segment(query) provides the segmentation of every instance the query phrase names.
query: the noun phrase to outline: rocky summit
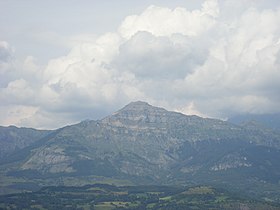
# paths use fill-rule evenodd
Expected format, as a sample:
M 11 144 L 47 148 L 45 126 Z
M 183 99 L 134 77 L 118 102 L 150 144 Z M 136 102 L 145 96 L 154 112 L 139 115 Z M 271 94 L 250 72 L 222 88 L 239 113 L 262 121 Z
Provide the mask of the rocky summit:
M 258 193 L 263 197 L 268 196 L 272 199 L 279 197 L 280 169 L 280 135 L 279 131 L 259 126 L 237 125 L 222 120 L 203 118 L 196 116 L 188 116 L 177 112 L 173 112 L 138 101 L 129 104 L 115 113 L 97 121 L 89 120 L 73 125 L 50 131 L 28 130 L 22 133 L 22 128 L 0 127 L 0 148 L 6 148 L 0 150 L 0 165 L 1 187 L 2 193 L 12 192 L 16 189 L 34 189 L 47 185 L 83 185 L 99 182 L 134 185 L 151 184 L 186 185 L 207 184 L 230 187 L 240 190 L 246 190 L 253 194 Z M 14 146 L 7 147 L 10 143 Z

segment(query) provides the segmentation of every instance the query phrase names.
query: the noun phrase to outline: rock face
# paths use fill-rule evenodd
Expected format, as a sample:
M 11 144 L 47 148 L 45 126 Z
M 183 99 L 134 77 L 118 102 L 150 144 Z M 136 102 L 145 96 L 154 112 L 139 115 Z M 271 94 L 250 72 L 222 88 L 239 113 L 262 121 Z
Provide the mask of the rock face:
M 39 150 L 35 153 L 37 154 L 32 156 L 22 165 L 21 169 L 26 170 L 31 169 L 35 169 L 44 172 L 54 173 L 67 172 L 72 172 L 73 170 L 71 166 L 70 167 L 71 162 L 72 162 L 70 157 L 66 155 L 63 149 L 63 148 L 56 147 L 54 146 L 50 146 L 52 147 L 47 147 Z
M 14 176 L 45 179 L 59 175 L 63 177 L 90 177 L 95 176 L 126 180 L 136 183 L 169 183 L 208 182 L 239 183 L 241 178 L 246 181 L 278 183 L 280 171 L 279 161 L 280 157 L 280 136 L 277 132 L 263 128 L 259 128 L 247 126 L 243 127 L 219 120 L 202 118 L 197 116 L 187 116 L 180 113 L 168 111 L 162 108 L 155 107 L 143 102 L 132 102 L 120 110 L 101 120 L 95 121 L 85 121 L 75 125 L 64 127 L 53 132 L 42 140 L 40 144 L 34 145 L 24 148 L 21 156 L 13 154 L 10 158 L 9 164 L 15 164 L 10 168 L 2 164 L 2 173 Z

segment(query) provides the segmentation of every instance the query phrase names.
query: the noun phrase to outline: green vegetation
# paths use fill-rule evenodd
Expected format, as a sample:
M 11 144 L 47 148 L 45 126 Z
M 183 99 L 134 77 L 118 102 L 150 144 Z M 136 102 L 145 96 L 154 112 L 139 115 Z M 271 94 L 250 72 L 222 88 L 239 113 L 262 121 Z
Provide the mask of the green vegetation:
M 1 200 L 3 208 L 10 207 L 14 209 L 22 205 L 26 205 L 25 209 L 57 209 L 61 208 L 74 209 L 175 209 L 198 209 L 221 208 L 234 209 L 252 207 L 255 203 L 259 206 L 269 204 L 261 202 L 280 203 L 280 133 L 254 124 L 243 125 L 239 126 L 219 120 L 188 116 L 174 112 L 169 112 L 161 108 L 154 107 L 142 102 L 136 102 L 129 105 L 112 115 L 97 121 L 86 121 L 52 131 L 39 131 L 32 129 L 22 129 L 14 127 L 0 127 L 0 195 L 8 195 Z M 138 185 L 136 187 L 126 187 L 108 190 L 105 186 L 97 187 L 96 183 L 109 185 L 126 186 Z M 227 193 L 215 190 L 224 189 L 239 195 L 239 198 Z M 53 188 L 52 192 L 47 186 L 72 186 L 72 188 Z M 164 187 L 163 185 L 176 186 L 199 186 L 191 188 Z M 82 186 L 91 186 L 91 188 L 78 188 Z M 260 202 L 250 202 L 253 198 Z M 244 201 L 240 197 L 249 197 Z M 138 186 L 140 183 L 149 187 Z M 155 187 L 150 185 L 162 185 Z M 47 188 L 50 192 L 46 193 Z M 205 186 L 214 186 L 211 188 Z M 28 192 L 24 194 L 15 194 Z
M 42 210 L 47 209 L 62 209 L 99 210 L 118 210 L 123 209 L 146 210 L 144 209 L 152 210 L 159 209 L 163 210 L 198 209 L 230 209 L 234 210 L 239 209 L 260 209 L 273 210 L 280 209 L 280 204 L 268 202 L 259 201 L 247 198 L 242 198 L 232 193 L 222 190 L 207 186 L 187 187 L 161 186 L 125 186 L 119 187 L 112 185 L 98 184 L 79 187 L 65 187 L 61 186 L 55 187 L 45 187 L 36 192 L 13 194 L 0 196 L 0 209 L 38 209 Z

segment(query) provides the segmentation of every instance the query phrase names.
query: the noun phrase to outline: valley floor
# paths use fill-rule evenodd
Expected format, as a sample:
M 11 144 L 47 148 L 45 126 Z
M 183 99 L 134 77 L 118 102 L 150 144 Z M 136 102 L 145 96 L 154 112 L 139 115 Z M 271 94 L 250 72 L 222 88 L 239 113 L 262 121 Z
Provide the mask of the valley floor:
M 163 210 L 198 209 L 210 209 L 214 210 L 218 209 L 241 210 L 275 210 L 280 209 L 280 204 L 265 202 L 247 198 L 243 198 L 238 195 L 219 189 L 208 186 L 185 187 L 171 186 L 126 186 L 118 187 L 113 185 L 101 184 L 89 185 L 81 187 L 45 187 L 35 192 L 29 192 L 5 195 L 0 196 L 0 209 L 35 209 L 39 210 L 50 209 L 62 209 L 99 210 L 127 209 L 142 210 L 148 209 L 151 210 L 159 209 Z

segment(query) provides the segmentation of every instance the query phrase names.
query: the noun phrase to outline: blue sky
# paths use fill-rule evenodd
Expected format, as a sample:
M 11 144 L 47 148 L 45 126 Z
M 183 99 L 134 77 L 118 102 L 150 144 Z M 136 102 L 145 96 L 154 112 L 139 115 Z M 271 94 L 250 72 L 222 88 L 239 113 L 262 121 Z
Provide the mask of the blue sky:
M 266 1 L 262 0 L 193 0 L 185 1 L 181 0 L 133 1 L 124 0 L 116 1 L 91 1 L 87 0 L 77 1 L 39 1 L 35 0 L 17 1 L 4 1 L 0 2 L 0 125 L 12 125 L 41 128 L 56 128 L 86 119 L 99 119 L 115 111 L 131 101 L 142 100 L 164 108 L 189 114 L 225 119 L 236 114 L 249 113 L 275 113 L 280 111 L 280 2 L 275 0 Z

